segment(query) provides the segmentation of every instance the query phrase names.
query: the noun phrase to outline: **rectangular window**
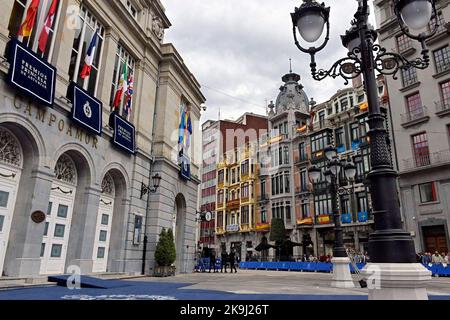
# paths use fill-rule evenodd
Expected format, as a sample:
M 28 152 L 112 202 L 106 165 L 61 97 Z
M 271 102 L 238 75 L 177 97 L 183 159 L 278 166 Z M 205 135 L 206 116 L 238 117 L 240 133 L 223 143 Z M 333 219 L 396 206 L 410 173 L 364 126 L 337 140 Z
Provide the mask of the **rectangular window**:
M 356 194 L 357 199 L 358 211 L 359 212 L 368 212 L 368 206 L 366 193 L 362 192 Z
M 48 29 L 48 36 L 44 52 L 39 49 L 39 39 L 46 23 L 49 12 L 54 0 L 41 0 L 38 7 L 35 21 L 33 26 L 31 35 L 24 37 L 18 35 L 21 26 L 25 21 L 29 7 L 33 2 L 30 0 L 15 0 L 8 25 L 9 34 L 9 38 L 17 38 L 25 44 L 31 49 L 47 61 L 51 61 L 55 40 L 54 34 L 59 22 L 61 2 L 61 0 L 55 2 L 56 7 L 51 26 Z
M 128 11 L 135 20 L 137 20 L 137 16 L 138 12 L 137 10 L 130 1 L 127 1 L 127 9 Z
M 49 215 L 51 215 L 52 207 L 53 203 L 51 202 L 50 201 L 48 207 L 47 211 L 47 215 L 51 216 Z
M 222 226 L 223 228 L 223 211 L 219 211 L 218 213 L 217 211 L 217 227 L 221 228 Z
M 102 215 L 101 224 L 104 225 L 108 225 L 109 223 L 109 215 L 105 214 Z
M 433 54 L 435 62 L 436 68 L 436 72 L 439 73 L 450 69 L 450 47 L 448 46 L 447 46 L 440 49 L 433 51 Z
M 99 237 L 99 241 L 104 242 L 108 241 L 107 240 L 107 231 L 103 230 L 101 230 L 100 233 Z
M 352 123 L 350 126 L 350 130 L 351 138 L 352 142 L 358 141 L 360 139 L 359 124 L 360 123 Z
M 113 106 L 114 98 L 115 100 L 116 93 L 119 88 L 122 76 L 125 74 L 125 67 L 126 69 L 126 75 L 124 80 L 127 81 L 128 76 L 134 74 L 135 65 L 135 61 L 131 55 L 119 44 L 117 49 L 114 68 L 113 75 L 113 81 L 111 87 L 110 106 Z M 120 107 L 119 114 L 123 114 L 123 107 L 125 98 L 125 94 L 120 102 Z
M 311 143 L 312 153 L 317 152 L 322 150 L 330 144 L 330 137 L 329 133 L 325 132 L 322 133 L 317 135 L 316 135 L 311 138 Z
M 0 191 L 0 207 L 3 208 L 7 208 L 8 204 L 9 197 L 9 193 L 8 192 Z
M 69 78 L 85 89 L 93 96 L 97 96 L 98 78 L 99 69 L 101 65 L 102 54 L 104 38 L 104 28 L 93 15 L 82 5 L 77 18 L 78 27 L 75 31 L 75 35 L 73 43 L 69 71 Z M 83 79 L 80 76 L 81 72 L 83 68 L 87 52 L 94 34 L 98 31 L 98 39 L 90 76 Z
M 247 176 L 249 173 L 249 160 L 247 160 L 243 162 L 241 166 L 241 175 L 243 176 Z
M 305 143 L 303 142 L 299 144 L 299 152 L 300 160 L 303 161 L 307 160 L 307 157 Z
M 450 109 L 450 80 L 440 84 L 440 88 L 442 100 L 442 110 L 445 110 Z
M 261 189 L 261 194 L 264 198 L 266 194 L 266 180 L 261 180 L 261 185 L 260 183 Z
M 267 223 L 267 214 L 266 209 L 267 208 L 263 207 L 261 209 L 261 223 Z
M 105 257 L 105 247 L 98 247 L 97 256 L 98 259 L 104 259 Z
M 397 48 L 399 53 L 401 53 L 407 50 L 412 47 L 412 42 L 410 38 L 406 35 L 402 33 L 401 35 L 397 36 L 396 40 L 397 44 Z
M 416 68 L 412 67 L 411 67 L 407 69 L 401 69 L 402 79 L 403 83 L 403 87 L 407 87 L 414 84 L 418 81 Z
M 291 209 L 290 202 L 286 202 L 285 211 L 286 219 L 287 221 L 291 221 Z
M 41 246 L 40 256 L 41 258 L 44 257 L 45 253 L 46 244 L 44 243 L 42 243 Z
M 419 167 L 425 166 L 430 164 L 430 159 L 428 142 L 426 133 L 421 133 L 416 135 L 415 134 L 412 138 L 413 144 L 413 152 L 415 160 L 416 166 Z
M 437 21 L 439 26 L 438 26 L 437 30 L 437 34 L 445 31 L 446 29 L 445 25 L 446 23 L 442 14 L 442 12 L 438 12 L 438 16 Z M 434 30 L 435 22 L 436 24 L 436 17 L 432 17 L 429 24 L 429 29 L 430 31 Z
M 241 208 L 241 223 L 244 224 L 249 224 L 249 206 L 246 206 Z
M 64 238 L 65 232 L 65 225 L 57 224 L 55 226 L 54 237 L 60 238 Z
M 351 213 L 350 206 L 350 200 L 348 196 L 343 196 L 341 199 L 341 212 L 342 214 Z
M 437 202 L 438 200 L 436 187 L 436 183 L 434 182 L 430 182 L 432 183 L 427 183 L 419 185 L 421 203 L 424 204 L 424 203 Z
M 310 216 L 310 210 L 309 203 L 307 202 L 303 202 L 301 206 L 302 214 L 303 219 L 309 218 Z
M 5 217 L 4 215 L 0 215 L 0 232 L 4 231 L 3 230 L 4 221 Z
M 54 258 L 60 258 L 62 255 L 62 244 L 53 244 L 52 246 L 51 253 L 51 257 Z
M 47 222 L 45 223 L 44 232 L 44 236 L 48 236 L 49 222 Z
M 406 101 L 408 116 L 409 119 L 416 119 L 422 116 L 424 111 L 423 110 L 421 98 L 419 93 L 415 93 L 406 97 Z
M 301 171 L 300 173 L 300 177 L 301 191 L 303 192 L 307 191 L 308 187 L 307 176 L 307 171 Z
M 321 111 L 319 114 L 319 118 L 320 128 L 324 128 L 325 126 L 325 111 Z
M 220 170 L 218 174 L 218 182 L 219 184 L 223 184 L 224 182 L 224 170 Z
M 341 106 L 341 110 L 342 112 L 347 110 L 348 109 L 348 105 L 349 103 L 347 98 L 343 98 L 345 99 L 341 99 L 340 102 Z
M 59 204 L 57 216 L 61 218 L 67 218 L 68 212 L 68 206 Z
M 336 129 L 335 133 L 336 137 L 336 145 L 337 147 L 345 145 L 344 128 L 338 128 L 340 129 Z

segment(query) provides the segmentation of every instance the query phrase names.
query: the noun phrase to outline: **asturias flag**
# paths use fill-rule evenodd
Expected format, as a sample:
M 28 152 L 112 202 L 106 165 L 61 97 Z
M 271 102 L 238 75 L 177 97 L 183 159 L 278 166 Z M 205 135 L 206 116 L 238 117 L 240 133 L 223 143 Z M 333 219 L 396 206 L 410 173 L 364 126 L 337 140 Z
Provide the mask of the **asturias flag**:
M 91 40 L 88 50 L 86 54 L 85 63 L 81 72 L 80 77 L 83 79 L 87 78 L 90 75 L 95 55 L 95 51 L 97 46 L 98 34 L 98 29 L 94 34 Z
M 45 52 L 47 45 L 50 29 L 52 28 L 56 13 L 59 0 L 53 0 L 53 1 L 49 10 L 47 16 L 45 23 L 40 35 L 39 42 L 39 50 L 43 53 Z
M 32 0 L 32 1 L 27 11 L 27 14 L 24 22 L 21 26 L 18 33 L 18 36 L 28 37 L 31 36 L 34 25 L 36 21 L 37 14 L 40 3 L 40 0 Z

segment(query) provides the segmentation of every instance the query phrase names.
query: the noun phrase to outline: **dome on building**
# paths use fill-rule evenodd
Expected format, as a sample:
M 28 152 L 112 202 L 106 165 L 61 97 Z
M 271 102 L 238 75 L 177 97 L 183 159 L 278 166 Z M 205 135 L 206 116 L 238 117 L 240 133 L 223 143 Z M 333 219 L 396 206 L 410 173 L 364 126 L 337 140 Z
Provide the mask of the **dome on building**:
M 301 78 L 300 75 L 291 72 L 283 76 L 282 80 L 285 84 L 280 88 L 280 93 L 278 96 L 275 106 L 275 113 L 278 114 L 285 112 L 292 109 L 292 110 L 301 112 L 305 114 L 309 114 L 309 100 L 306 94 L 303 89 L 303 86 L 299 82 Z

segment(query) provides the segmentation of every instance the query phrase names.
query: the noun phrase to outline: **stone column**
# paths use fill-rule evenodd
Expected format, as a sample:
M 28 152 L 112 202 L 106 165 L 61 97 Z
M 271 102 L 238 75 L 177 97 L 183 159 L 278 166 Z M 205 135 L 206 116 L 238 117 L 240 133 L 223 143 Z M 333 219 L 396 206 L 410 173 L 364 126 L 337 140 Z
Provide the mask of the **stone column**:
M 82 275 L 92 273 L 93 265 L 93 256 L 99 205 L 101 190 L 93 187 L 86 187 L 84 190 L 79 188 L 77 190 L 69 240 L 66 262 L 66 267 L 73 265 L 80 266 Z
M 46 168 L 39 168 L 38 170 L 31 172 L 31 177 L 26 175 L 30 172 L 24 172 L 19 186 L 18 197 L 12 223 L 7 253 L 5 259 L 5 264 L 4 271 L 7 276 L 12 277 L 39 277 L 41 260 L 40 255 L 45 225 L 45 222 L 37 224 L 31 220 L 31 213 L 38 211 L 47 212 L 48 208 L 51 189 L 54 174 L 53 170 Z
M 3 56 L 4 53 L 6 48 L 6 45 L 9 40 L 8 35 L 9 33 L 8 26 L 14 3 L 14 1 L 2 1 L 2 9 L 0 12 L 0 56 Z

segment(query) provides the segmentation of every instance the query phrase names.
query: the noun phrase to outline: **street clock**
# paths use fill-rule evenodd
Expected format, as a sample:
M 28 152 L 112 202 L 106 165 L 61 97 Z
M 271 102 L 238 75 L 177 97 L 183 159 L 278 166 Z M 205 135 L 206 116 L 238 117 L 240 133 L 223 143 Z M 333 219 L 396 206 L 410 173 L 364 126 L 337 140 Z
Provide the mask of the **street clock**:
M 210 212 L 206 212 L 205 216 L 205 220 L 208 222 L 210 222 L 212 219 L 212 213 Z

